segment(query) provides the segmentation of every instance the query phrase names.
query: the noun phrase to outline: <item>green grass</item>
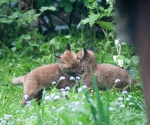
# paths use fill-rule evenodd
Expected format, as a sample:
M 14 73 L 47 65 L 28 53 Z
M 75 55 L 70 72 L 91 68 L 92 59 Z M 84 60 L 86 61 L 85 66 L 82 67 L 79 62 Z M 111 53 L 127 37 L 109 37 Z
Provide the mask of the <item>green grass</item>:
M 64 99 L 61 95 L 60 91 L 54 88 L 51 90 L 47 90 L 43 97 L 41 106 L 38 106 L 36 102 L 33 99 L 30 104 L 24 107 L 21 106 L 20 101 L 23 91 L 23 86 L 16 86 L 12 85 L 10 81 L 13 76 L 17 76 L 22 75 L 27 73 L 33 69 L 38 66 L 55 62 L 53 55 L 49 56 L 45 56 L 41 58 L 34 58 L 24 57 L 16 58 L 20 56 L 15 55 L 15 57 L 7 58 L 2 58 L 0 61 L 0 124 L 9 125 L 9 124 L 20 125 L 80 125 L 92 125 L 99 124 L 103 122 L 103 124 L 118 125 L 147 125 L 147 120 L 145 110 L 145 106 L 143 98 L 142 90 L 138 89 L 138 87 L 133 88 L 131 91 L 124 94 L 114 89 L 112 90 L 108 90 L 104 91 L 100 90 L 96 90 L 96 92 L 91 93 L 84 90 L 80 92 L 76 93 L 73 88 L 68 91 L 68 97 Z M 47 101 L 44 99 L 51 96 L 49 95 L 57 95 L 58 99 L 56 100 L 52 99 L 52 101 Z M 105 57 L 106 61 L 110 56 Z

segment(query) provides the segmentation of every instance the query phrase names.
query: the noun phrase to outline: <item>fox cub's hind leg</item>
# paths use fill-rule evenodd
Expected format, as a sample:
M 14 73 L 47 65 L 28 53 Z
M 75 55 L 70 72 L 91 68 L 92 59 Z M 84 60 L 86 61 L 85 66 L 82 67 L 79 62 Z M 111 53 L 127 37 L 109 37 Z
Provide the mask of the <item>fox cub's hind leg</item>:
M 24 94 L 21 100 L 21 102 L 24 106 L 26 103 L 26 102 L 33 98 L 37 98 L 38 93 L 41 89 L 40 85 L 38 84 L 37 80 L 26 80 L 23 85 L 24 85 Z

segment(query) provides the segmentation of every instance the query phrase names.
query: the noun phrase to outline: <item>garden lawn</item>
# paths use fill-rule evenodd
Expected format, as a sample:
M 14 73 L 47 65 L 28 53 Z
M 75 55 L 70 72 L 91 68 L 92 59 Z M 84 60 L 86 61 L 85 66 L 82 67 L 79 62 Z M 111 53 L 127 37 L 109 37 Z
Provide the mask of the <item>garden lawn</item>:
M 137 87 L 133 88 L 130 92 L 125 91 L 119 92 L 115 89 L 103 91 L 99 90 L 98 95 L 102 102 L 102 104 L 98 106 L 97 103 L 96 93 L 92 90 L 87 91 L 86 86 L 81 86 L 76 90 L 72 87 L 69 91 L 69 88 L 65 88 L 60 90 L 55 89 L 55 87 L 51 90 L 44 91 L 42 102 L 40 106 L 33 100 L 23 107 L 20 103 L 20 99 L 22 98 L 23 91 L 23 87 L 14 85 L 10 82 L 12 77 L 17 76 L 23 75 L 35 68 L 42 65 L 51 63 L 55 62 L 54 56 L 44 56 L 41 58 L 34 58 L 24 57 L 20 58 L 16 55 L 15 57 L 5 58 L 0 59 L 0 125 L 60 125 L 93 125 L 97 124 L 102 125 L 147 125 L 147 120 L 145 110 L 145 104 L 143 98 L 142 90 Z M 102 110 L 98 110 L 99 106 Z M 98 124 L 97 121 L 100 121 Z M 101 121 L 104 121 L 102 124 Z M 64 96 L 67 95 L 67 97 Z

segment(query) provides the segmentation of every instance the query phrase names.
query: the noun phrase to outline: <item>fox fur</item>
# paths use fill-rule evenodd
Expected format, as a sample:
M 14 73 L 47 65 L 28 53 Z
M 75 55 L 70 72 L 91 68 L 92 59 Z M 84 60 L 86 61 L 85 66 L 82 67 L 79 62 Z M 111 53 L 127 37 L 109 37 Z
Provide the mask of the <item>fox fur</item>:
M 127 86 L 131 83 L 132 84 L 136 84 L 137 82 L 137 81 L 133 79 L 128 75 L 127 71 L 117 66 L 116 66 L 109 64 L 97 64 L 95 60 L 95 56 L 93 51 L 91 50 L 87 50 L 83 48 L 83 50 L 79 51 L 77 54 L 78 60 L 79 58 L 84 68 L 83 83 L 89 87 L 93 86 L 92 85 L 92 80 L 90 72 L 90 66 L 92 69 L 97 82 L 99 89 L 115 88 L 123 89 L 123 88 Z
M 27 74 L 26 75 L 15 78 L 12 78 L 12 81 L 11 81 L 14 85 L 23 84 L 24 94 L 21 100 L 21 102 L 24 106 L 25 105 L 27 101 L 33 98 L 40 100 L 41 96 L 39 98 L 38 96 L 43 87 L 47 89 L 51 87 L 52 86 L 52 82 L 54 81 L 58 82 L 58 83 L 56 87 L 60 89 L 61 88 L 63 88 L 69 86 L 71 87 L 74 83 L 71 82 L 69 78 L 71 77 L 69 76 L 74 76 L 74 77 L 78 74 L 83 73 L 83 68 L 81 64 L 80 65 L 80 60 L 77 59 L 77 56 L 73 51 L 72 52 L 69 44 L 68 43 L 65 51 L 61 56 L 57 56 L 56 55 L 57 63 L 46 65 L 39 67 L 33 70 Z M 62 76 L 66 77 L 65 78 L 64 80 L 60 80 L 58 79 Z

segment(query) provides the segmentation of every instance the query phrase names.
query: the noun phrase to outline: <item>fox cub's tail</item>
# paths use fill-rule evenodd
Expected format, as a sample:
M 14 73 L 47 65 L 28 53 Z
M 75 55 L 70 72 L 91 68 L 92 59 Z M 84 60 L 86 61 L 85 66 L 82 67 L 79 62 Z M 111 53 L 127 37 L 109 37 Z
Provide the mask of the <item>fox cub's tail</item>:
M 20 77 L 15 78 L 17 77 L 12 78 L 11 83 L 15 85 L 23 84 L 24 80 L 24 76 L 20 76 Z

